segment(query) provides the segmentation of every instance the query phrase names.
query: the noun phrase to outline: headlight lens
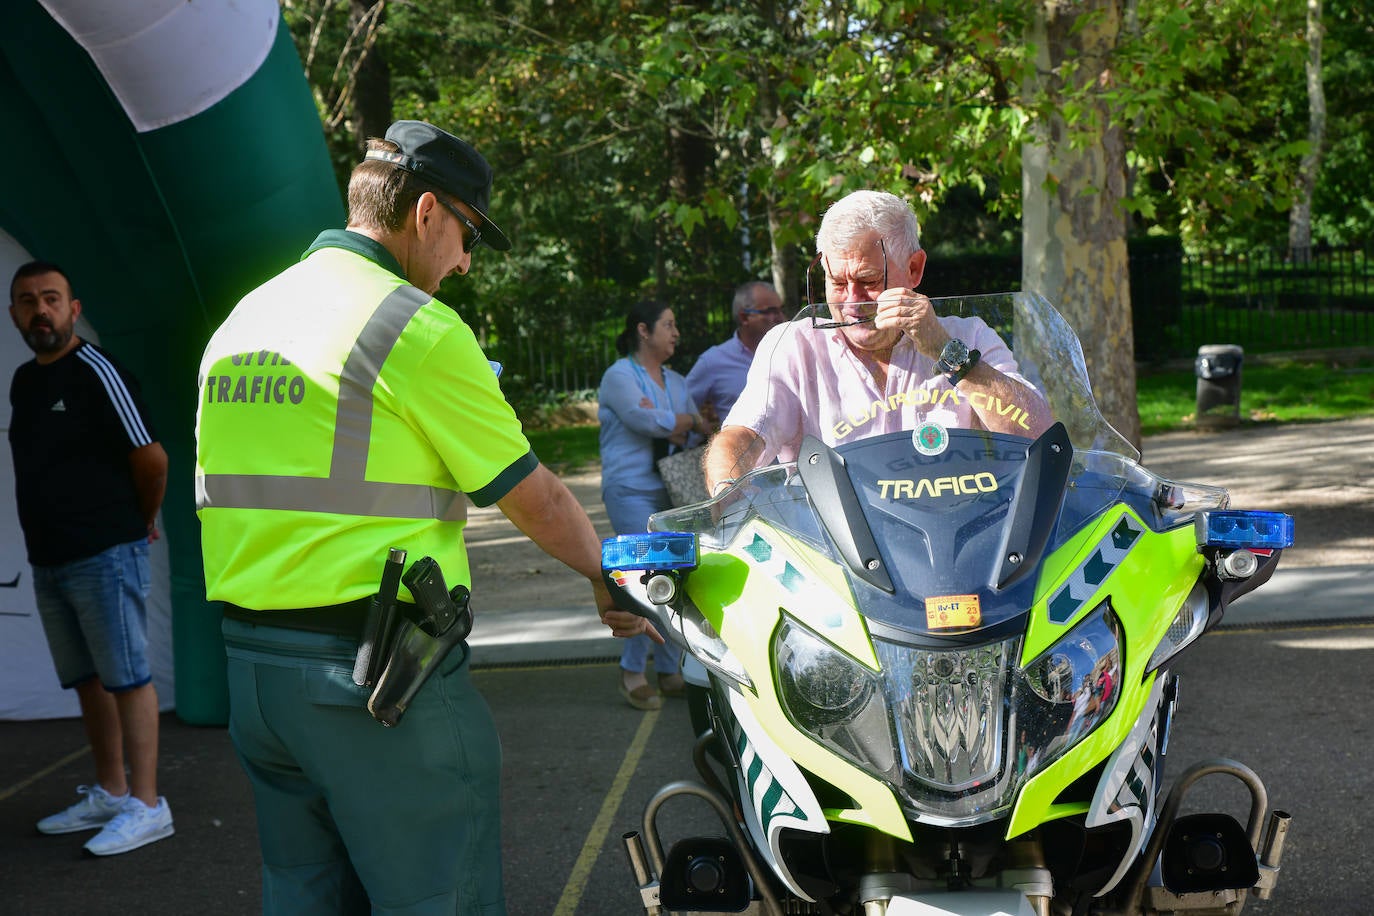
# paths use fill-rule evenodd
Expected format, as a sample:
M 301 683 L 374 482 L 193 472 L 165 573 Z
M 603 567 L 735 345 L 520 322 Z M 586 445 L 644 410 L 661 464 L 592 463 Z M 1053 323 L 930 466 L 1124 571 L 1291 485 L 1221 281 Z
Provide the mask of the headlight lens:
M 779 694 L 784 710 L 795 724 L 827 747 L 868 771 L 889 778 L 894 768 L 894 752 L 889 718 L 879 685 L 879 675 L 827 642 L 792 618 L 785 615 L 775 640 Z
M 1015 769 L 1025 779 L 1060 757 L 1108 717 L 1116 704 L 1122 673 L 1120 624 L 1105 601 L 1054 645 L 1024 667 L 1021 679 L 1025 689 L 1017 691 L 1015 725 L 1018 748 Z
M 894 710 L 904 772 L 925 784 L 942 792 L 963 792 L 983 786 L 996 779 L 1000 769 L 1009 643 L 998 643 L 969 649 L 925 650 L 874 640 L 885 675 L 884 684 Z
M 794 705 L 801 719 L 811 725 L 827 725 L 849 717 L 867 701 L 874 688 L 874 680 L 840 652 L 815 640 L 798 638 L 785 643 L 786 653 L 780 672 L 784 697 L 799 699 Z

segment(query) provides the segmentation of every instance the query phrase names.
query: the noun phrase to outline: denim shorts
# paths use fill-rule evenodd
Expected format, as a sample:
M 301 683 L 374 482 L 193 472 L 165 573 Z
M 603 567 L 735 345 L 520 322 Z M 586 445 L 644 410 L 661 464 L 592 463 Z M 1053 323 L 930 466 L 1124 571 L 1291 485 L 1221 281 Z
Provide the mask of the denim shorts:
M 68 689 L 97 676 L 107 690 L 114 692 L 140 687 L 152 679 L 147 657 L 147 601 L 150 589 L 148 543 L 141 540 L 117 545 L 91 557 L 58 565 L 33 567 L 35 599 L 61 686 Z

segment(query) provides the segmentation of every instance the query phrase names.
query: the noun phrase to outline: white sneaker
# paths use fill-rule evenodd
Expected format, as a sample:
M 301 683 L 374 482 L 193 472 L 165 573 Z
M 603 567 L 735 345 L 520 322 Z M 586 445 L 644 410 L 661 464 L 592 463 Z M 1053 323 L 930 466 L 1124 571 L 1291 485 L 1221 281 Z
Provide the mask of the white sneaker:
M 101 827 L 117 815 L 131 795 L 113 796 L 99 785 L 91 786 L 78 786 L 77 792 L 84 797 L 60 813 L 44 818 L 37 823 L 37 830 L 42 833 L 52 835 L 72 833 Z
M 84 848 L 92 854 L 102 856 L 124 853 L 170 836 L 175 832 L 169 806 L 164 798 L 159 795 L 157 807 L 150 808 L 134 796 L 129 796 L 121 809 L 104 827 L 100 832 L 86 843 Z

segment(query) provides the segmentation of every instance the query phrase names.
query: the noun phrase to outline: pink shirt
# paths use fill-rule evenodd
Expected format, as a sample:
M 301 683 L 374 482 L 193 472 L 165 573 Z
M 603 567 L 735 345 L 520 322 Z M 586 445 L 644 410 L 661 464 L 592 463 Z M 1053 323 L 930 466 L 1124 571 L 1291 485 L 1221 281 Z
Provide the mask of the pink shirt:
M 794 460 L 806 433 L 832 446 L 888 432 L 910 430 L 929 420 L 955 428 L 981 428 L 974 414 L 975 403 L 1014 418 L 1025 417 L 1024 405 L 977 402 L 988 395 L 961 391 L 949 384 L 932 359 L 920 354 L 911 338 L 904 333 L 892 351 L 885 390 L 879 390 L 872 375 L 847 345 L 841 329 L 817 329 L 803 319 L 774 327 L 759 345 L 744 389 L 723 425 L 748 426 L 763 437 L 767 446 L 758 464 Z M 1013 354 L 997 333 L 979 318 L 947 316 L 939 319 L 949 334 L 980 351 L 980 360 L 1035 390 L 1019 373 Z

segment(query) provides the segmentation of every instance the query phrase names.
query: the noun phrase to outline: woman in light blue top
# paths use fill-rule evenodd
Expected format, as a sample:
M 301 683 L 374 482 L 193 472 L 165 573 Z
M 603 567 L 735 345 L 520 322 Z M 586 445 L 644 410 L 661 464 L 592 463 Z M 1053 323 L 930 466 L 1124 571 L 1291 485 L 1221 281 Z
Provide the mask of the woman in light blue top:
M 705 436 L 709 431 L 686 388 L 684 377 L 663 365 L 674 352 L 679 336 L 672 310 L 658 301 L 641 301 L 630 308 L 625 327 L 615 344 L 622 356 L 604 373 L 598 393 L 603 500 L 615 534 L 645 532 L 649 515 L 672 505 L 655 463 L 674 448 L 683 446 L 692 432 Z M 680 651 L 670 643 L 656 647 L 647 636 L 626 638 L 620 664 L 619 691 L 633 707 L 645 710 L 661 707 L 659 692 L 669 695 L 682 695 L 684 687 L 679 671 Z M 649 649 L 653 646 L 659 689 L 648 683 L 645 670 Z

